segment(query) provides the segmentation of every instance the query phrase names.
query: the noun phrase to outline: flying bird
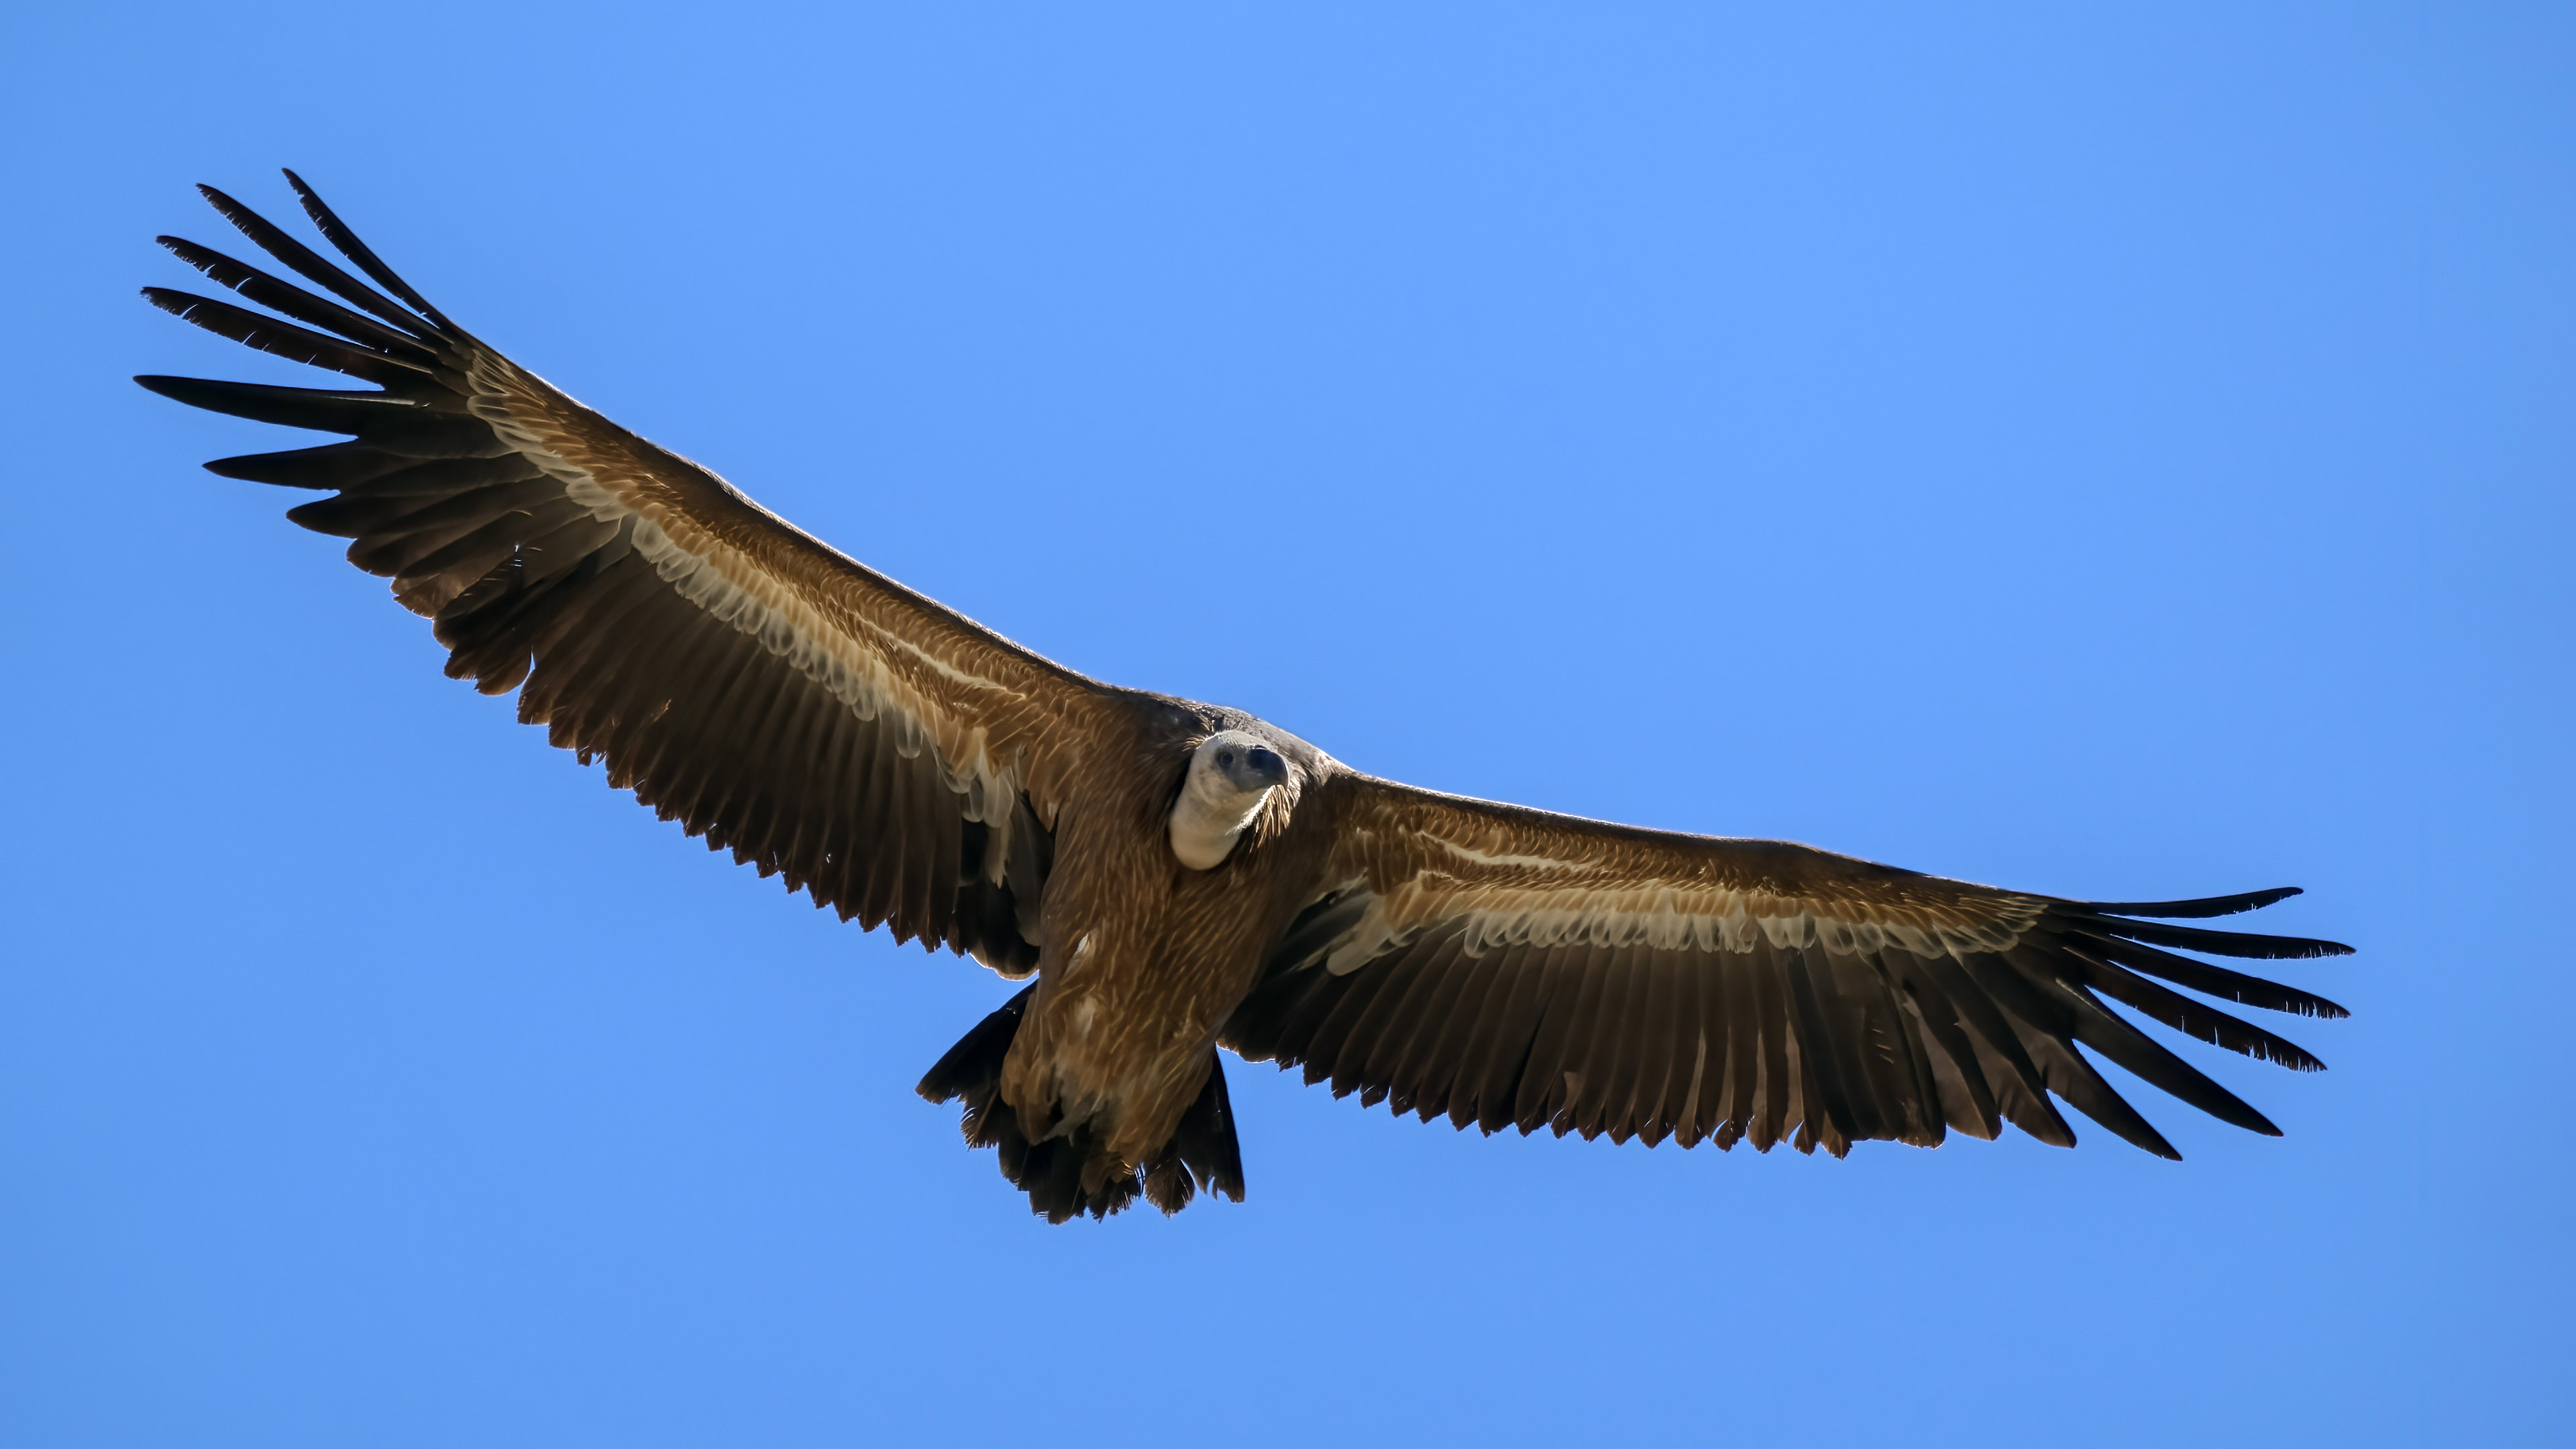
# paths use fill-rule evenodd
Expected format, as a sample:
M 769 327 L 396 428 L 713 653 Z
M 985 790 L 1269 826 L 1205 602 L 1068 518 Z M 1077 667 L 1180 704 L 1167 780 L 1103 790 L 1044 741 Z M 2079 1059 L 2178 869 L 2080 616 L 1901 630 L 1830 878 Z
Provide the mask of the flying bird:
M 2305 1050 L 2200 998 L 2328 1018 L 2348 1013 L 2320 996 L 2180 953 L 2277 960 L 2349 953 L 2342 944 L 2169 923 L 2248 912 L 2296 889 L 2164 902 L 2076 902 L 1925 875 L 1789 843 L 1644 830 L 1419 789 L 1354 771 L 1303 739 L 1239 710 L 1105 684 L 1050 661 L 828 548 L 704 468 L 615 425 L 479 341 L 401 280 L 291 171 L 304 212 L 361 279 L 218 190 L 199 188 L 217 210 L 304 286 L 182 238 L 158 240 L 240 302 L 151 286 L 150 302 L 215 334 L 373 386 L 314 390 L 160 375 L 136 381 L 189 406 L 347 439 L 206 463 L 219 476 L 328 493 L 286 513 L 301 527 L 352 540 L 347 557 L 430 622 L 453 677 L 518 699 L 518 715 L 686 831 L 841 915 L 1031 983 L 936 1061 L 919 1092 L 963 1105 L 963 1131 L 1049 1221 L 1109 1216 L 1142 1197 L 1170 1214 L 1205 1189 L 1240 1202 L 1245 1183 L 1219 1048 L 1456 1127 L 1843 1153 L 1864 1139 L 1937 1146 L 1951 1130 L 1993 1140 L 2007 1123 L 2060 1147 L 2076 1140 L 2052 1097 L 2149 1153 L 2180 1156 L 2077 1047 L 2227 1123 L 2277 1136 L 2273 1123 L 2110 1008 L 2112 1002 L 2199 1040 L 2304 1071 L 2323 1066 Z

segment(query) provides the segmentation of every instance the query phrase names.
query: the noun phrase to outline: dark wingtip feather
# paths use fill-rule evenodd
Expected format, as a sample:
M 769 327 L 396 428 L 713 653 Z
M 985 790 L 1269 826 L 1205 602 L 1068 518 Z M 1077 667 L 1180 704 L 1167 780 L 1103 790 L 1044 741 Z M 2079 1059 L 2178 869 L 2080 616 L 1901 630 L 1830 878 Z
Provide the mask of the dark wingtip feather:
M 178 259 L 250 301 L 310 325 L 393 356 L 408 357 L 417 362 L 435 362 L 436 353 L 424 344 L 417 319 L 407 319 L 400 329 L 285 282 L 221 252 L 183 238 L 164 236 L 156 239 Z M 401 311 L 377 299 L 386 310 Z
M 2343 943 L 2313 938 L 2285 937 L 2160 924 L 2080 909 L 2068 912 L 2066 918 L 2090 928 L 2137 941 L 2222 956 L 2268 960 L 2305 959 L 2356 954 L 2354 948 Z
M 2153 1143 L 2135 1143 L 2152 1154 L 2165 1160 L 2178 1163 L 2185 1160 L 2183 1155 L 2158 1133 Z M 2271 1135 L 2279 1135 L 2276 1129 Z
M 281 168 L 283 175 L 298 196 L 305 212 L 325 237 L 369 277 L 443 329 L 458 331 L 452 322 L 373 253 L 292 168 Z
M 337 486 L 332 482 L 276 477 L 276 470 L 271 461 L 279 454 L 256 454 L 230 457 L 208 461 L 200 465 L 207 471 L 221 477 L 245 481 L 315 490 L 329 490 Z
M 2105 927 L 2078 926 L 2077 934 L 2093 943 L 2083 948 L 2131 971 L 2168 980 L 2210 996 L 2260 1008 L 2304 1016 L 2338 1019 L 2350 1016 L 2349 1010 L 2327 999 L 2275 982 L 2122 938 Z
M 408 315 L 392 301 L 376 293 L 236 199 L 211 186 L 201 184 L 197 187 L 208 203 L 263 250 L 299 274 L 369 314 L 408 333 L 421 325 L 420 318 Z
M 2301 887 L 2288 886 L 2226 896 L 2158 902 L 2073 902 L 2081 909 L 2104 914 L 2169 919 L 2211 918 L 2252 911 L 2304 893 Z
M 145 286 L 141 294 L 152 305 L 208 331 L 254 349 L 296 362 L 391 386 L 428 376 L 425 368 L 326 333 L 311 330 L 217 300 L 157 286 Z
M 251 420 L 328 432 L 363 433 L 394 412 L 417 413 L 415 405 L 381 391 L 305 389 L 161 375 L 140 375 L 134 380 L 150 391 L 194 407 Z

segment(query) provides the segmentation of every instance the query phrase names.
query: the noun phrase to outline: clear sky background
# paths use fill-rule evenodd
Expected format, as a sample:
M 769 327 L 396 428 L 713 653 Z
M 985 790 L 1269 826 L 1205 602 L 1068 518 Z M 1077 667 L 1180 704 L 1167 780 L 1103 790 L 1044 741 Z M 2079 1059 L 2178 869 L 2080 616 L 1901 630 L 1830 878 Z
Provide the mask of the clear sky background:
M 30 1446 L 1711 1443 L 2562 1443 L 2569 1314 L 2570 479 L 2576 451 L 2576 37 L 2563 7 L 1694 5 L 738 7 L 16 4 L 0 15 L 10 559 L 0 578 L 9 803 L 0 959 L 0 1442 Z M 870 563 L 1082 671 L 1252 709 L 1363 769 L 1445 789 L 1669 828 L 1795 838 L 1924 870 L 2082 898 L 2151 899 L 2304 884 L 2263 926 L 2353 941 L 2358 957 L 2283 967 L 2356 1015 L 2283 1027 L 2334 1067 L 2312 1078 L 2180 1044 L 2288 1130 L 2267 1141 L 2135 1093 L 2189 1160 L 2168 1165 L 2079 1122 L 2084 1144 L 1864 1145 L 1849 1161 L 1454 1135 L 1233 1063 L 1251 1200 L 1050 1229 L 910 1086 L 1009 986 L 971 965 L 860 934 L 683 838 L 440 670 L 428 630 L 281 513 L 294 497 L 199 472 L 202 459 L 318 439 L 181 409 L 124 381 L 142 371 L 322 382 L 151 312 L 136 287 L 197 284 L 151 236 L 234 243 L 190 182 L 291 215 L 278 165 L 295 165 L 433 300 L 530 367 Z

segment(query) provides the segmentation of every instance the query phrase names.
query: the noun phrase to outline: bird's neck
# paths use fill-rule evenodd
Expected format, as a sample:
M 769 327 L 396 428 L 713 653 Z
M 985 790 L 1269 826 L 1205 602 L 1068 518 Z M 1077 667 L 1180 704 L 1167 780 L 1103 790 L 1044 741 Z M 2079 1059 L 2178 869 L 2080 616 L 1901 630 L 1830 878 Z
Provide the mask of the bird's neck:
M 1248 794 L 1202 791 L 1195 780 L 1183 789 L 1171 813 L 1169 831 L 1172 850 L 1183 866 L 1195 870 L 1213 869 L 1227 858 L 1240 836 L 1256 817 L 1269 793 L 1267 789 Z

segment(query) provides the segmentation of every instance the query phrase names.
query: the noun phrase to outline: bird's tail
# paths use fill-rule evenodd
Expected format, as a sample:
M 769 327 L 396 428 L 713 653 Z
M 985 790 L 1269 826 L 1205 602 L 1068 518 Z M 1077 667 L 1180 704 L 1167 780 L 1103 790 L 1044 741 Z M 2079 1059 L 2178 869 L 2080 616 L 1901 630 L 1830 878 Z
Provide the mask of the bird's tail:
M 970 1148 L 995 1147 L 1003 1177 L 1028 1195 L 1032 1211 L 1058 1224 L 1084 1214 L 1101 1219 L 1129 1207 L 1140 1194 L 1169 1215 L 1189 1204 L 1201 1186 L 1240 1203 L 1244 1194 L 1239 1148 L 1221 1061 L 1211 1060 L 1205 1084 L 1154 1161 L 1132 1165 L 1107 1157 L 1088 1122 L 1074 1124 L 1069 1131 L 1032 1143 L 1023 1132 L 1017 1111 L 999 1095 L 1004 1062 L 1036 986 L 1032 984 L 978 1024 L 931 1068 L 916 1089 L 929 1102 L 963 1101 L 962 1131 Z

